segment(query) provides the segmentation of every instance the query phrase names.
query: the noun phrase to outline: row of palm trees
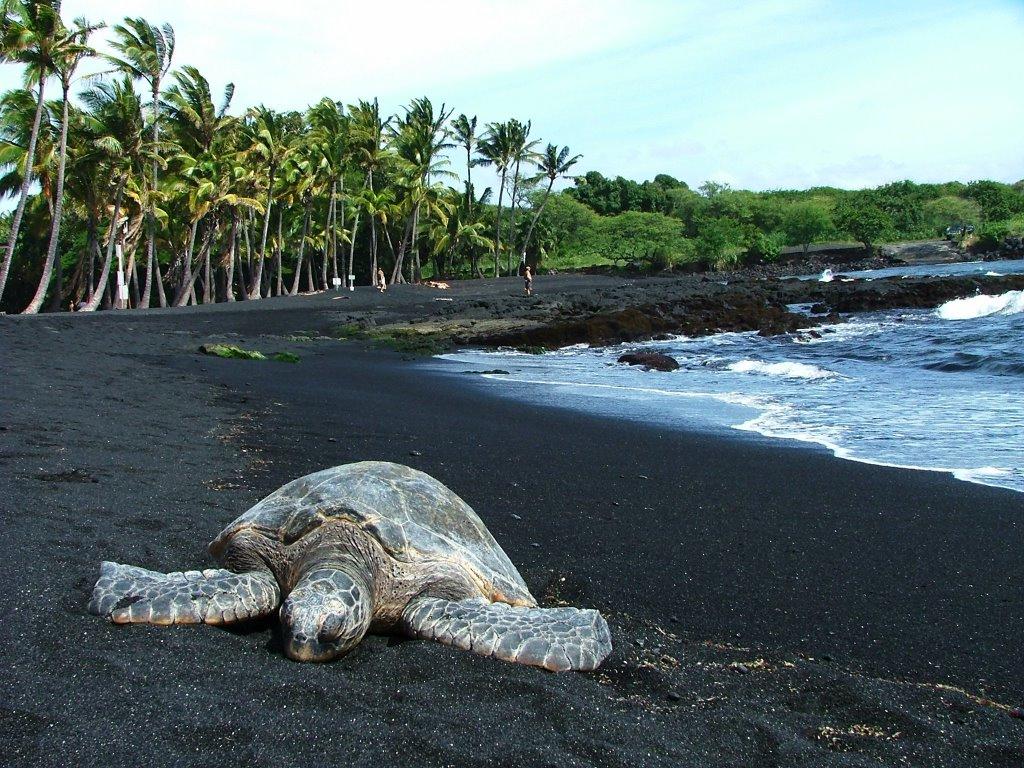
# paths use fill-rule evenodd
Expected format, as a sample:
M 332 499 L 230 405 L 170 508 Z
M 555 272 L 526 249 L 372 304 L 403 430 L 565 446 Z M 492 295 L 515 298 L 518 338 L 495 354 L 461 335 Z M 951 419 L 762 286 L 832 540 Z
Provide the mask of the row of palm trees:
M 239 116 L 228 114 L 235 89 L 229 84 L 216 100 L 207 79 L 193 66 L 174 67 L 174 29 L 131 17 L 113 27 L 111 53 L 102 56 L 88 44 L 101 25 L 81 19 L 65 24 L 58 0 L 0 0 L 0 62 L 22 66 L 24 85 L 0 98 L 0 194 L 17 198 L 0 267 L 0 302 L 15 266 L 23 285 L 36 285 L 24 312 L 70 305 L 78 308 L 174 306 L 324 290 L 361 271 L 371 283 L 381 268 L 391 283 L 421 280 L 426 270 L 435 276 L 483 275 L 486 255 L 492 275 L 511 274 L 523 263 L 553 185 L 580 159 L 565 148 L 549 145 L 540 152 L 529 123 L 513 119 L 480 127 L 477 119 L 417 98 L 396 115 L 384 116 L 376 99 L 348 105 L 327 98 L 300 114 L 256 107 Z M 471 171 L 491 165 L 499 181 L 496 206 L 490 188 L 477 195 Z M 81 63 L 98 57 L 107 71 L 98 76 L 81 77 Z M 449 153 L 465 154 L 464 182 L 450 168 Z M 60 84 L 60 100 L 47 100 L 50 84 Z

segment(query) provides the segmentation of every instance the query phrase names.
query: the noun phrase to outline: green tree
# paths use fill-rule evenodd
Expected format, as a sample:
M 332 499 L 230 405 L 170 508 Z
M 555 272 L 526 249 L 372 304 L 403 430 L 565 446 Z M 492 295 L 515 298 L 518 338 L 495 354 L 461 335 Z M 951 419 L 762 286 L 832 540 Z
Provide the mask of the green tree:
M 530 241 L 537 223 L 543 214 L 551 193 L 553 186 L 557 179 L 566 175 L 571 168 L 583 157 L 578 154 L 571 157 L 569 147 L 558 148 L 555 144 L 548 144 L 536 163 L 537 167 L 540 172 L 539 178 L 547 178 L 548 184 L 541 201 L 535 212 L 523 242 L 521 254 L 521 262 L 525 264 Z
M 784 210 L 782 218 L 782 227 L 788 245 L 802 245 L 805 257 L 811 243 L 824 237 L 832 230 L 833 225 L 828 211 L 820 204 L 813 202 L 801 202 L 790 205 Z
M 1015 214 L 1024 213 L 1024 195 L 1008 185 L 993 181 L 977 181 L 969 183 L 963 196 L 974 201 L 980 206 L 983 221 L 987 223 L 1012 218 Z
M 981 206 L 973 200 L 951 195 L 947 195 L 924 203 L 923 208 L 923 218 L 932 235 L 941 235 L 948 226 L 955 225 L 971 225 L 977 227 L 982 223 Z
M 745 233 L 740 223 L 730 218 L 707 218 L 698 223 L 697 234 L 694 245 L 698 258 L 718 270 L 737 265 L 745 248 Z
M 82 60 L 96 53 L 87 45 L 88 37 L 100 27 L 79 18 L 72 29 L 63 34 L 58 45 L 54 46 L 52 57 L 53 69 L 60 79 L 62 90 L 61 103 L 62 107 L 56 187 L 49 242 L 38 286 L 33 297 L 24 311 L 30 314 L 38 312 L 42 305 L 50 283 L 56 257 L 63 213 L 65 180 L 70 114 L 70 91 L 75 73 Z M 54 291 L 58 294 L 57 307 L 61 304 L 59 296 L 63 285 L 59 273 Z
M 167 306 L 156 255 L 156 208 L 159 185 L 161 96 L 161 84 L 171 68 L 176 42 L 174 30 L 168 23 L 158 27 L 141 18 L 126 18 L 123 24 L 114 26 L 115 36 L 111 44 L 119 56 L 109 58 L 119 69 L 137 80 L 141 80 L 149 86 L 152 112 L 151 121 L 153 156 L 150 166 L 149 191 L 149 204 L 147 212 L 147 250 L 144 287 L 141 300 L 142 307 L 150 306 L 155 271 L 160 306 Z
M 261 105 L 251 110 L 245 128 L 246 153 L 257 160 L 261 164 L 266 182 L 266 194 L 260 246 L 257 256 L 257 263 L 248 294 L 248 299 L 258 299 L 262 297 L 262 281 L 275 183 L 281 166 L 289 156 L 291 149 L 287 127 L 286 116 Z
M 85 312 L 95 310 L 109 287 L 108 282 L 116 242 L 121 232 L 121 216 L 126 187 L 140 180 L 143 164 L 152 157 L 145 144 L 141 102 L 129 76 L 122 80 L 98 83 L 90 90 L 82 94 L 82 99 L 91 114 L 96 149 L 102 156 L 100 171 L 108 178 L 107 190 L 113 189 L 112 214 L 108 231 L 105 257 L 95 286 L 90 286 L 90 297 L 82 308 Z
M 513 161 L 513 138 L 510 134 L 509 123 L 490 123 L 480 142 L 481 165 L 493 166 L 499 177 L 499 186 L 493 254 L 494 260 L 494 277 L 498 277 L 500 272 L 501 233 L 503 204 L 508 172 Z
M 3 15 L 0 21 L 0 63 L 19 63 L 23 65 L 26 91 L 36 90 L 36 108 L 26 154 L 25 170 L 17 206 L 11 221 L 7 246 L 0 267 L 0 301 L 3 296 L 22 220 L 33 180 L 32 174 L 37 141 L 45 105 L 44 97 L 46 81 L 54 72 L 54 59 L 61 47 L 67 43 L 68 35 L 61 20 L 59 0 L 20 0 L 16 2 L 5 2 L 2 7 Z
M 893 229 L 891 218 L 876 202 L 873 194 L 866 192 L 856 192 L 848 195 L 840 201 L 835 212 L 835 220 L 838 227 L 863 244 L 868 253 L 873 251 L 873 246 L 891 233 Z

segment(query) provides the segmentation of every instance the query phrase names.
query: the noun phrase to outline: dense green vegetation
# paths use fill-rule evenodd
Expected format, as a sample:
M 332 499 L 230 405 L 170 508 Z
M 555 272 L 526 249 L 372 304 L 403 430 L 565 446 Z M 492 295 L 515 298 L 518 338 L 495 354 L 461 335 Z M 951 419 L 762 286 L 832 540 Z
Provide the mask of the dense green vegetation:
M 101 57 L 88 43 L 100 24 L 62 20 L 57 0 L 0 0 L 0 63 L 22 68 L 25 85 L 0 97 L 0 195 L 16 199 L 16 209 L 0 223 L 6 246 L 0 266 L 0 304 L 6 310 L 35 312 L 43 308 L 175 305 L 247 299 L 330 288 L 348 275 L 367 285 L 381 269 L 390 282 L 417 281 L 426 276 L 508 274 L 518 271 L 554 185 L 579 160 L 568 149 L 534 139 L 530 123 L 514 119 L 486 124 L 420 97 L 393 116 L 382 115 L 377 100 L 349 104 L 326 98 L 303 112 L 280 112 L 261 105 L 238 117 L 228 113 L 235 90 L 230 83 L 218 97 L 198 69 L 176 63 L 174 29 L 132 17 L 113 27 L 113 54 Z M 475 189 L 471 172 L 478 166 L 492 166 L 501 182 L 497 191 Z M 99 79 L 79 77 L 81 62 L 99 56 L 111 72 Z
M 326 98 L 302 112 L 281 112 L 261 105 L 237 117 L 229 112 L 235 89 L 229 83 L 218 96 L 197 68 L 176 62 L 174 29 L 131 17 L 113 27 L 112 54 L 102 56 L 88 44 L 102 24 L 62 20 L 58 0 L 0 0 L 0 65 L 20 68 L 25 85 L 0 96 L 0 195 L 15 200 L 16 208 L 0 221 L 0 310 L 36 312 L 43 309 L 164 306 L 239 300 L 327 289 L 351 275 L 368 285 L 381 269 L 390 283 L 445 277 L 515 274 L 524 262 L 560 269 L 632 264 L 647 268 L 725 268 L 778 256 L 782 248 L 832 240 L 856 240 L 869 249 L 884 240 L 935 237 L 951 224 L 973 224 L 980 247 L 993 248 L 1008 234 L 1024 232 L 1024 183 L 917 184 L 907 181 L 855 192 L 830 188 L 755 193 L 708 181 L 696 190 L 667 174 L 642 183 L 589 171 L 566 190 L 554 191 L 580 159 L 567 148 L 533 139 L 531 123 L 514 118 L 486 124 L 422 97 L 387 117 L 376 100 L 348 103 Z M 476 190 L 472 172 L 483 165 L 494 169 L 498 189 Z M 99 57 L 107 75 L 84 78 L 81 64 Z
M 689 269 L 726 268 L 749 262 L 776 259 L 785 246 L 806 247 L 815 242 L 854 241 L 869 249 L 882 242 L 940 237 L 949 225 L 970 224 L 977 232 L 968 242 L 984 250 L 994 250 L 1007 235 L 1024 233 L 1024 181 L 1011 185 L 988 181 L 924 184 L 902 181 L 869 190 L 850 191 L 832 188 L 816 188 L 804 191 L 751 192 L 708 181 L 695 191 L 667 174 L 642 183 L 591 172 L 577 178 L 574 187 L 551 198 L 538 227 L 540 234 L 531 245 L 531 258 L 557 269 L 634 264 L 656 269 L 672 265 Z

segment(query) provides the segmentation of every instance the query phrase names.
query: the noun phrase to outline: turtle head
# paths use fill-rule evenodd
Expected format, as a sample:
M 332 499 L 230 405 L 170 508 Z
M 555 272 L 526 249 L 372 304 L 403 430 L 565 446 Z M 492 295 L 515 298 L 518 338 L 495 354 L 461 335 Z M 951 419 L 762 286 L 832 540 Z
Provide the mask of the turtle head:
M 282 605 L 280 612 L 285 652 L 292 660 L 323 662 L 342 656 L 358 644 L 369 628 L 372 615 L 370 592 L 364 579 L 345 570 L 322 567 L 303 575 Z

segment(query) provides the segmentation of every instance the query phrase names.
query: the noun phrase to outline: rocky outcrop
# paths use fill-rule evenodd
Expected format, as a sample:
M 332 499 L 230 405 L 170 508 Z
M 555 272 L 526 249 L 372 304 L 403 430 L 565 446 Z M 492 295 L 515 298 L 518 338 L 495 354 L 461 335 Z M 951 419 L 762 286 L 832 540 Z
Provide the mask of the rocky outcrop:
M 626 353 L 618 358 L 618 362 L 634 366 L 642 366 L 646 371 L 655 370 L 669 372 L 679 369 L 680 365 L 675 359 L 668 355 L 655 352 L 645 352 L 641 351 L 637 352 Z

